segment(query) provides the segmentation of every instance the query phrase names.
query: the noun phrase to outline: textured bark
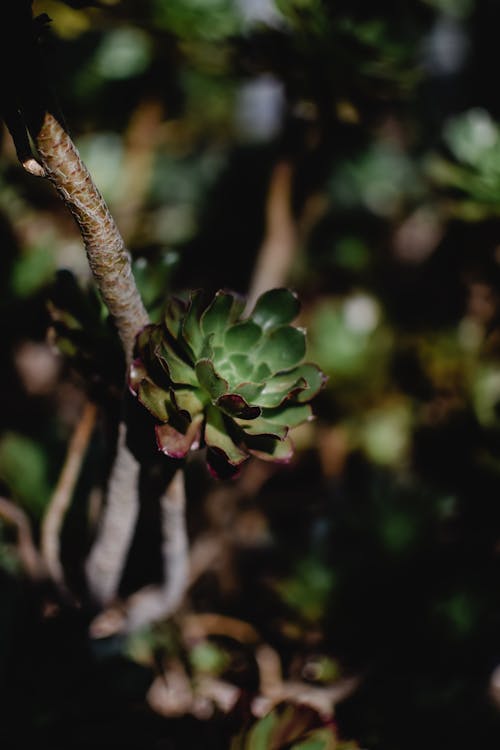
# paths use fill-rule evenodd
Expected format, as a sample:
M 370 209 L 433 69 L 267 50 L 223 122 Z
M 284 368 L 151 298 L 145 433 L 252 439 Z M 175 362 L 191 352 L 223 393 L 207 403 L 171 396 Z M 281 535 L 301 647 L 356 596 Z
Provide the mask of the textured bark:
M 117 328 L 128 362 L 131 358 L 136 334 L 149 321 L 133 277 L 129 256 L 120 233 L 106 204 L 90 175 L 69 135 L 52 114 L 46 112 L 41 127 L 33 135 L 38 154 L 46 176 L 52 183 L 76 220 L 84 242 L 90 267 L 104 301 L 108 308 Z
M 39 127 L 30 129 L 45 176 L 50 180 L 75 219 L 83 239 L 89 264 L 100 293 L 115 323 L 125 353 L 127 364 L 131 361 L 136 334 L 148 323 L 148 317 L 133 277 L 129 254 L 111 213 L 90 175 L 69 135 L 54 116 L 46 112 Z M 90 591 L 101 604 L 109 603 L 116 595 L 128 548 L 133 535 L 139 506 L 138 489 L 139 464 L 126 446 L 126 426 L 120 425 L 117 453 L 108 488 L 107 502 L 96 541 L 86 565 Z

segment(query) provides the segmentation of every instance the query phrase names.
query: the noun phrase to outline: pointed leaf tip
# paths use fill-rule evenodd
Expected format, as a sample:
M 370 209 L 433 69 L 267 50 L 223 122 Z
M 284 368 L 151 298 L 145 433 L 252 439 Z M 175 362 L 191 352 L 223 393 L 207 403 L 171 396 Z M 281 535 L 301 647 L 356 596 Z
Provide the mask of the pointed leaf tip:
M 199 442 L 199 437 L 202 418 L 192 421 L 185 434 L 177 430 L 169 424 L 161 424 L 155 426 L 156 439 L 159 450 L 172 458 L 179 459 L 184 458 L 193 445 Z

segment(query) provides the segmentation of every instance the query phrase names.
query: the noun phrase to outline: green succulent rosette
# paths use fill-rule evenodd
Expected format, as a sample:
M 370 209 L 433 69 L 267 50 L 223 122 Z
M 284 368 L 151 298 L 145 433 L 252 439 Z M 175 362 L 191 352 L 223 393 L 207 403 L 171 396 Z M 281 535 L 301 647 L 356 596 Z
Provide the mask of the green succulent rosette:
M 313 414 L 308 403 L 325 383 L 326 377 L 316 365 L 303 362 L 306 348 L 305 330 L 290 325 L 299 312 L 300 305 L 295 294 L 286 289 L 275 289 L 262 294 L 249 317 L 242 318 L 245 301 L 233 293 L 220 290 L 208 304 L 202 290 L 192 293 L 188 303 L 174 297 L 170 300 L 162 323 L 145 327 L 137 337 L 135 358 L 130 369 L 129 382 L 131 391 L 156 419 L 156 436 L 159 449 L 170 457 L 183 458 L 191 448 L 206 445 L 208 466 L 216 476 L 230 476 L 251 454 L 270 461 L 286 462 L 292 457 L 293 447 L 288 435 L 290 428 L 310 419 Z

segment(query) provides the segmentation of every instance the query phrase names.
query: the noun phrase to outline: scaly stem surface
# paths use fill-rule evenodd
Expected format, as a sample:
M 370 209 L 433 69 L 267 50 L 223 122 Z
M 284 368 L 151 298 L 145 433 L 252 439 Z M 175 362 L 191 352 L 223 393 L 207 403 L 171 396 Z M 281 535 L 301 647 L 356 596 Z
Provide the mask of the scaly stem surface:
M 90 267 L 101 295 L 114 321 L 124 349 L 127 365 L 131 360 L 136 335 L 148 322 L 148 317 L 133 277 L 129 254 L 120 233 L 108 208 L 69 135 L 52 114 L 47 111 L 36 128 L 32 125 L 30 129 L 45 175 L 51 182 L 74 217 L 82 235 Z M 97 538 L 87 565 L 90 589 L 100 603 L 105 603 L 113 599 L 116 593 L 129 545 L 134 531 L 139 505 L 137 482 L 140 468 L 138 463 L 127 447 L 125 425 L 120 425 L 118 448 L 114 467 L 109 481 L 107 501 Z
M 148 323 L 148 317 L 133 277 L 129 254 L 126 249 L 122 237 L 106 204 L 90 175 L 70 137 L 52 114 L 46 112 L 39 130 L 32 134 L 46 177 L 50 180 L 76 220 L 84 242 L 90 267 L 104 301 L 114 321 L 126 355 L 127 363 L 131 360 L 135 337 L 139 330 Z

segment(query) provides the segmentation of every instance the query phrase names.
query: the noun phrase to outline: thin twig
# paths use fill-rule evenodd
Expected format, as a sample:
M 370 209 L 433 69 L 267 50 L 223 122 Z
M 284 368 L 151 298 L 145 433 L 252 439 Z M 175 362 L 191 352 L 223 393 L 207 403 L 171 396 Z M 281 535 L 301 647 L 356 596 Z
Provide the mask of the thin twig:
M 79 476 L 82 464 L 96 420 L 97 408 L 93 402 L 87 402 L 70 440 L 63 467 L 53 494 L 44 516 L 41 528 L 41 553 L 48 571 L 53 580 L 60 586 L 64 587 L 64 573 L 60 558 L 60 535 L 65 515 L 70 503 L 75 486 Z
M 157 101 L 150 99 L 145 99 L 138 106 L 131 118 L 124 140 L 124 154 L 120 188 L 118 200 L 114 203 L 114 214 L 119 223 L 122 234 L 128 241 L 135 236 L 142 219 L 142 214 L 153 172 L 156 148 L 159 141 L 163 111 L 162 105 Z
M 252 712 L 257 716 L 262 716 L 266 714 L 276 705 L 285 701 L 297 704 L 308 705 L 319 713 L 326 720 L 331 719 L 334 712 L 335 705 L 346 698 L 357 689 L 361 681 L 359 676 L 346 677 L 325 685 L 315 685 L 297 680 L 284 680 L 282 676 L 281 661 L 277 652 L 269 644 L 262 644 L 257 649 L 255 654 L 260 676 L 260 692 L 252 702 Z
M 258 256 L 247 297 L 247 311 L 251 310 L 259 296 L 264 292 L 272 288 L 281 287 L 285 285 L 294 258 L 297 241 L 297 233 L 291 207 L 291 199 L 293 168 L 289 162 L 283 161 L 276 164 L 272 172 L 266 206 L 266 232 Z
M 185 515 L 185 491 L 183 470 L 179 468 L 160 501 L 162 513 L 162 529 L 163 543 L 162 548 L 164 567 L 164 583 L 160 586 L 149 586 L 133 594 L 124 604 L 111 607 L 96 617 L 90 627 L 91 636 L 98 638 L 109 636 L 118 632 L 131 632 L 149 623 L 167 618 L 173 614 L 182 602 L 189 580 L 189 552 Z
M 37 580 L 44 578 L 46 574 L 43 560 L 38 552 L 33 541 L 29 519 L 22 509 L 6 498 L 0 496 L 0 517 L 17 527 L 18 541 L 18 553 L 24 569 L 30 578 Z

